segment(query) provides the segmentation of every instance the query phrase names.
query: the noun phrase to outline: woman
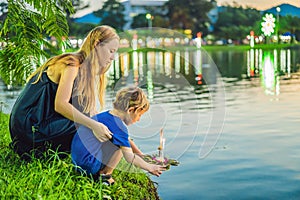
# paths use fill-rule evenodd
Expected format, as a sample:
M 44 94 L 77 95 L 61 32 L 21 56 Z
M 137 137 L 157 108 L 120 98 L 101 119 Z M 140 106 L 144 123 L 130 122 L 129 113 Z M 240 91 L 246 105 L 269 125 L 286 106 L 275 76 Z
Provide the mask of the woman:
M 91 119 L 90 116 L 96 114 L 96 95 L 102 108 L 104 104 L 105 82 L 104 73 L 108 70 L 115 53 L 119 45 L 119 37 L 113 28 L 106 26 L 99 26 L 90 31 L 78 52 L 74 53 L 67 53 L 50 58 L 45 64 L 40 67 L 28 78 L 28 82 L 16 101 L 11 113 L 9 125 L 13 148 L 23 159 L 29 159 L 32 155 L 39 157 L 49 149 L 57 150 L 61 152 L 69 152 L 72 139 L 76 131 L 76 123 L 81 124 L 93 130 L 93 132 L 100 141 L 104 141 L 111 138 L 111 134 L 107 127 L 101 123 Z

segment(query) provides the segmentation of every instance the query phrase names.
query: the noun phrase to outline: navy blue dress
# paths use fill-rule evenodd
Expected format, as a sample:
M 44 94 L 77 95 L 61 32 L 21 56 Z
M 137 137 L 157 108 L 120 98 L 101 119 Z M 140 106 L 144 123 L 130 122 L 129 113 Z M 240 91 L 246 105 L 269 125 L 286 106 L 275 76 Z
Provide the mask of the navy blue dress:
M 37 83 L 33 84 L 32 83 L 36 78 L 32 78 L 26 85 L 22 92 L 21 92 L 14 105 L 10 116 L 9 127 L 10 133 L 12 140 L 12 146 L 15 152 L 16 152 L 23 158 L 29 158 L 33 151 L 37 157 L 47 150 L 50 149 L 66 152 L 70 151 L 71 142 L 73 137 L 76 132 L 76 127 L 74 122 L 62 116 L 54 110 L 54 103 L 58 85 L 49 79 L 46 72 L 44 72 L 41 78 Z

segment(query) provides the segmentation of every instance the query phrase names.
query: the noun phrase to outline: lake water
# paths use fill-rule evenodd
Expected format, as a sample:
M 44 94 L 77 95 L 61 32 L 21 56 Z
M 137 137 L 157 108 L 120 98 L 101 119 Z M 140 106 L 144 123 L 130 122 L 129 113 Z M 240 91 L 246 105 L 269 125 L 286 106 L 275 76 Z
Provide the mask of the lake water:
M 156 153 L 159 142 L 159 130 L 163 127 L 166 140 L 165 155 L 180 161 L 180 165 L 172 167 L 158 178 L 151 176 L 152 180 L 158 183 L 158 189 L 160 197 L 165 200 L 172 199 L 300 199 L 300 136 L 299 131 L 300 125 L 300 111 L 299 107 L 300 97 L 300 51 L 288 49 L 275 51 L 252 50 L 246 51 L 219 51 L 206 53 L 205 51 L 181 51 L 169 52 L 159 51 L 122 53 L 117 57 L 109 71 L 109 84 L 107 92 L 107 108 L 111 108 L 111 103 L 116 90 L 124 85 L 133 84 L 140 86 L 146 91 L 151 103 L 151 109 L 142 117 L 140 122 L 129 127 L 131 136 L 144 153 L 151 154 Z M 0 101 L 4 103 L 4 111 L 8 112 L 18 92 L 11 92 L 5 91 L 0 97 Z
M 165 154 L 180 161 L 180 166 L 173 167 L 158 178 L 152 177 L 154 181 L 158 183 L 159 196 L 163 199 L 293 199 L 300 199 L 300 136 L 299 131 L 300 125 L 300 71 L 300 50 L 282 50 L 274 51 L 250 50 L 238 52 L 233 51 L 206 53 L 202 51 L 196 51 L 132 53 L 120 55 L 120 59 L 115 63 L 117 70 L 111 71 L 112 85 L 136 84 L 147 90 L 151 101 L 151 109 L 141 120 L 138 124 L 130 126 L 132 136 L 143 151 L 150 154 L 155 153 L 159 143 L 159 130 L 163 126 L 166 140 Z

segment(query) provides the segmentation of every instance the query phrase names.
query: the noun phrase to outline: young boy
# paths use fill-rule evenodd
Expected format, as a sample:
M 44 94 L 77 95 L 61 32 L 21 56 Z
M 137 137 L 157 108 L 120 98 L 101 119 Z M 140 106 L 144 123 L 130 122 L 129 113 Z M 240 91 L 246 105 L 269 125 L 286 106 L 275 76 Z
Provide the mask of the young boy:
M 96 115 L 92 118 L 97 121 L 102 123 L 107 126 L 109 130 L 113 133 L 111 140 L 104 142 L 100 142 L 94 135 L 90 129 L 84 126 L 80 126 L 72 141 L 71 154 L 72 160 L 75 165 L 78 166 L 88 174 L 92 174 L 96 179 L 100 178 L 104 182 L 110 185 L 114 183 L 114 181 L 111 176 L 113 171 L 119 162 L 123 155 L 126 161 L 135 165 L 149 172 L 154 175 L 159 176 L 165 169 L 165 167 L 158 165 L 150 164 L 144 161 L 140 156 L 136 156 L 136 154 L 142 154 L 133 141 L 129 139 L 127 126 L 140 120 L 140 118 L 149 108 L 149 102 L 141 88 L 135 87 L 127 87 L 118 91 L 114 102 L 113 103 L 113 109 Z

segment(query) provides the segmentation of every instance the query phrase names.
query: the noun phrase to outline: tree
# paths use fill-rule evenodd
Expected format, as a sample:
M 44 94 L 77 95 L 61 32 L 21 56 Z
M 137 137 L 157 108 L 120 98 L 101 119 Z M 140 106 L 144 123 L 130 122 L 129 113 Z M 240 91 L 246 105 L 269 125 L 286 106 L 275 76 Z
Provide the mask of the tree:
M 136 28 L 147 27 L 148 25 L 148 18 L 147 20 L 146 15 L 147 13 L 151 14 L 152 18 L 152 25 L 153 27 L 157 27 L 168 28 L 169 26 L 168 20 L 164 14 L 163 13 L 167 12 L 163 9 L 165 9 L 165 6 L 161 7 L 158 10 L 156 6 L 145 6 L 144 8 L 147 12 L 145 13 L 136 15 L 133 19 L 131 26 L 132 28 Z
M 194 24 L 194 29 L 192 29 L 195 34 L 200 31 L 202 31 L 205 35 L 207 32 L 207 28 L 208 28 L 206 24 L 210 21 L 207 14 L 213 8 L 213 4 L 212 1 L 202 0 L 189 0 L 189 8 L 191 17 Z
M 58 43 L 62 45 L 64 38 L 68 37 L 68 26 L 66 18 L 66 10 L 72 13 L 73 11 L 72 2 L 69 0 L 50 0 L 46 1 L 34 0 L 8 0 L 8 13 L 0 33 L 0 39 L 7 44 L 0 52 L 0 75 L 4 82 L 12 86 L 17 85 L 23 85 L 28 74 L 29 74 L 33 71 L 34 67 L 38 67 L 45 58 L 49 57 L 49 54 L 43 50 L 42 46 L 48 48 L 52 54 L 58 53 L 56 49 L 46 39 L 46 37 L 55 37 Z
M 159 15 L 155 15 L 153 20 L 153 24 L 151 24 L 155 27 L 157 27 L 168 28 L 169 26 L 169 21 L 164 18 L 163 16 Z
M 113 27 L 118 31 L 122 31 L 124 26 L 126 23 L 125 17 L 124 13 L 125 9 L 124 5 L 119 2 L 120 1 L 114 0 L 107 0 L 104 4 L 102 8 L 102 9 L 99 10 L 94 12 L 95 15 L 101 18 L 101 24 L 105 24 L 109 25 Z
M 66 13 L 67 15 L 67 19 L 69 27 L 69 34 L 74 36 L 74 35 L 78 36 L 82 36 L 84 35 L 95 26 L 91 24 L 85 24 L 83 25 L 78 23 L 73 20 L 75 19 L 70 16 L 73 14 L 67 11 Z M 83 0 L 72 0 L 72 4 L 74 9 L 74 13 L 76 13 L 78 11 L 89 7 L 89 4 L 84 2 Z
M 249 8 L 244 9 L 241 6 L 235 5 L 236 7 L 229 6 L 223 7 L 223 11 L 219 13 L 218 19 L 214 26 L 215 27 L 214 32 L 215 35 L 220 38 L 227 39 L 241 40 L 245 38 L 250 32 L 252 30 L 256 33 L 260 32 L 259 23 L 261 19 L 261 15 L 260 14 L 257 10 Z
M 69 35 L 71 36 L 75 36 L 77 38 L 83 38 L 88 35 L 87 34 L 87 33 L 98 25 L 90 23 L 83 23 L 71 22 L 69 23 L 70 29 Z
M 280 31 L 281 33 L 290 32 L 292 34 L 296 34 L 298 30 L 299 32 L 300 30 L 300 18 L 295 16 L 288 15 L 284 17 L 281 17 L 279 22 L 280 24 Z
M 134 30 L 134 28 L 138 28 L 147 27 L 148 26 L 148 22 L 146 18 L 146 14 L 140 14 L 136 15 L 134 18 L 133 16 L 133 20 L 131 26 Z
M 180 29 L 189 29 L 193 30 L 194 34 L 200 31 L 205 32 L 207 31 L 206 22 L 209 22 L 209 18 L 208 18 L 207 14 L 213 7 L 213 6 L 212 2 L 205 0 L 188 0 L 184 1 L 180 0 L 171 0 L 166 3 L 166 5 L 168 12 L 167 17 L 168 17 L 171 28 Z

